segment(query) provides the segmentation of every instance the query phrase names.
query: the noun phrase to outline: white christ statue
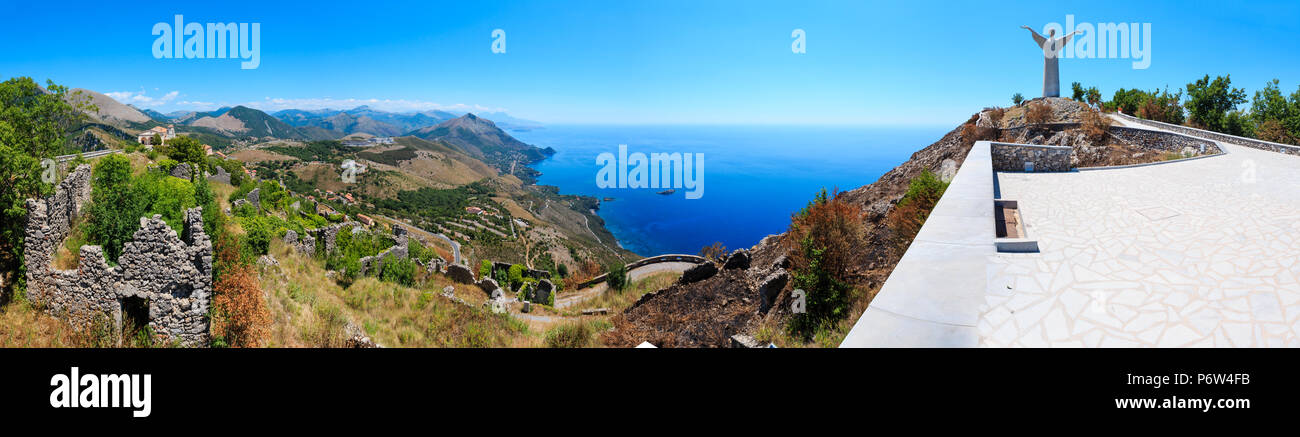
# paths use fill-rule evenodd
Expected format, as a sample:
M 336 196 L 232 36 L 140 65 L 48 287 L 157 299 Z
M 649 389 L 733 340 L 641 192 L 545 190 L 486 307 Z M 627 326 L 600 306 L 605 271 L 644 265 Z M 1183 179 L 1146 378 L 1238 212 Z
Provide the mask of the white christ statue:
M 1059 38 L 1055 38 L 1056 29 L 1049 30 L 1049 34 L 1046 38 L 1028 26 L 1021 26 L 1033 33 L 1033 38 L 1044 54 L 1043 97 L 1059 97 L 1059 58 L 1061 50 L 1073 36 L 1082 31 L 1076 31 Z

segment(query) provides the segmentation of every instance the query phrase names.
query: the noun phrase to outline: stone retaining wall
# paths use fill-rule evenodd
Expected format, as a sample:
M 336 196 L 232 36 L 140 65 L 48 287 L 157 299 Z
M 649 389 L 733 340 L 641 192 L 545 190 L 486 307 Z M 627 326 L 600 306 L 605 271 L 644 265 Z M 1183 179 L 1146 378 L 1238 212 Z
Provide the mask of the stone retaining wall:
M 1027 170 L 1026 162 L 1032 163 L 1032 172 L 1060 172 L 1071 171 L 1070 158 L 1073 148 L 1066 146 L 1051 146 L 993 142 L 991 145 L 992 167 L 994 171 L 1015 172 L 1023 172 Z
M 1170 152 L 1180 153 L 1186 148 L 1191 148 L 1203 155 L 1210 155 L 1222 153 L 1221 149 L 1212 141 L 1181 134 L 1120 126 L 1113 126 L 1108 130 L 1111 136 L 1122 140 L 1141 148 Z
M 54 194 L 45 199 L 27 199 L 28 221 L 25 231 L 25 260 L 29 298 L 54 316 L 67 318 L 75 327 L 84 328 L 102 314 L 121 332 L 124 311 L 132 298 L 148 309 L 148 325 L 158 337 L 188 346 L 205 346 L 208 342 L 208 318 L 212 289 L 212 245 L 203 230 L 201 207 L 185 210 L 183 235 L 179 236 L 157 214 L 150 218 L 140 218 L 140 228 L 124 246 L 116 267 L 109 266 L 100 246 L 85 245 L 80 248 L 80 264 L 77 270 L 59 270 L 52 267 L 53 258 L 90 196 L 91 166 L 81 165 L 61 183 Z
M 1195 137 L 1206 138 L 1216 141 L 1226 142 L 1231 144 L 1285 154 L 1300 156 L 1300 146 L 1288 145 L 1235 136 L 1173 124 L 1143 119 L 1120 113 L 1115 114 L 1127 121 L 1142 124 L 1160 129 L 1164 129 Z

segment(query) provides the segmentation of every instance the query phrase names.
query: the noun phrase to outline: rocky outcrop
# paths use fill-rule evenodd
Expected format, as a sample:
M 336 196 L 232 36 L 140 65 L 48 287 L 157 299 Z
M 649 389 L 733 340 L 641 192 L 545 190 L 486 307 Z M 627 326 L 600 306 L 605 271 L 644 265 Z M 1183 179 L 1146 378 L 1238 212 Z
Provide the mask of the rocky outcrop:
M 383 347 L 379 345 L 368 336 L 362 329 L 351 323 L 348 323 L 345 327 L 345 333 L 347 338 L 345 341 L 348 348 L 380 348 Z
M 718 268 L 713 262 L 705 262 L 697 265 L 685 271 L 679 279 L 679 284 L 689 284 L 707 279 L 718 273 Z
M 731 341 L 731 348 L 762 348 L 763 346 L 752 336 L 744 334 L 737 334 L 730 337 Z
M 789 273 L 783 269 L 779 269 L 774 272 L 766 276 L 760 283 L 758 287 L 758 293 L 760 301 L 759 310 L 759 314 L 766 314 L 776 302 L 780 293 L 785 287 L 789 281 L 790 277 Z
M 724 264 L 723 270 L 740 269 L 748 269 L 750 266 L 751 257 L 749 251 L 744 249 L 738 249 L 729 256 Z
M 110 267 L 101 247 L 87 245 L 80 248 L 81 261 L 77 270 L 58 270 L 51 266 L 54 253 L 66 237 L 72 223 L 89 197 L 91 173 L 89 165 L 81 165 L 63 182 L 52 196 L 39 200 L 27 199 L 28 217 L 24 252 L 29 297 L 53 315 L 66 318 L 80 329 L 89 326 L 102 316 L 120 332 L 126 318 L 137 314 L 145 318 L 136 322 L 145 324 L 162 339 L 189 346 L 205 346 L 208 342 L 208 315 L 212 291 L 212 245 L 203 229 L 201 208 L 192 208 L 184 212 L 183 230 L 180 236 L 157 215 L 140 219 L 140 227 L 124 245 L 116 267 Z

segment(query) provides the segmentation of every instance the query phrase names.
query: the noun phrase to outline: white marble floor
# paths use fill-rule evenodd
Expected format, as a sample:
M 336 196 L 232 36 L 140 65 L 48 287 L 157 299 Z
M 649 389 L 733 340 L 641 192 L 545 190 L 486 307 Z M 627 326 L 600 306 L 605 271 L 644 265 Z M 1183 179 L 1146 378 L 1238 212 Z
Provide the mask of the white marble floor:
M 1017 200 L 1029 237 L 1039 241 L 1040 254 L 996 254 L 988 264 L 988 288 L 977 325 L 981 346 L 1127 347 L 1131 346 L 1300 347 L 1300 158 L 1221 143 L 1228 155 L 1136 168 L 1066 173 L 996 173 L 1002 198 Z

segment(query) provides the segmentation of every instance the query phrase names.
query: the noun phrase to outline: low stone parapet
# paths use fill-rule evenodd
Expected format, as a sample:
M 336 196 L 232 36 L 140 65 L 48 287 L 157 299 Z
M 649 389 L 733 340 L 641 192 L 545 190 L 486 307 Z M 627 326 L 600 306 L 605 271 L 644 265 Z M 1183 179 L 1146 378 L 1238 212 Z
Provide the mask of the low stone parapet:
M 1011 172 L 1065 172 L 1071 170 L 1070 159 L 1073 148 L 1068 146 L 1035 145 L 1011 143 L 992 142 L 990 151 L 992 159 L 994 171 Z

